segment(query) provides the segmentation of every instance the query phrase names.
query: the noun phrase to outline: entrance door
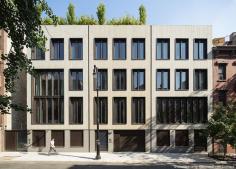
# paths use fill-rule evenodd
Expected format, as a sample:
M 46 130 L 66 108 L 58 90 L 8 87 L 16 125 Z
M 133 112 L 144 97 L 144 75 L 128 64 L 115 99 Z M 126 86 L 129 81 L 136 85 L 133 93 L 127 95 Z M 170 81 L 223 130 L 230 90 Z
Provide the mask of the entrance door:
M 14 131 L 5 131 L 5 147 L 6 151 L 16 151 L 17 149 L 17 139 L 16 132 Z
M 136 152 L 144 152 L 145 150 L 145 131 L 143 130 L 130 130 L 124 131 L 124 130 L 122 131 L 114 131 L 114 151 L 117 152 L 129 152 L 127 151 Z
M 205 130 L 194 130 L 194 151 L 196 152 L 203 151 L 207 151 L 207 137 L 206 132 L 203 131 Z
M 104 130 L 100 130 L 99 132 L 100 146 L 100 150 L 103 151 L 108 151 L 108 131 Z M 95 137 L 95 149 L 96 147 L 96 135 Z

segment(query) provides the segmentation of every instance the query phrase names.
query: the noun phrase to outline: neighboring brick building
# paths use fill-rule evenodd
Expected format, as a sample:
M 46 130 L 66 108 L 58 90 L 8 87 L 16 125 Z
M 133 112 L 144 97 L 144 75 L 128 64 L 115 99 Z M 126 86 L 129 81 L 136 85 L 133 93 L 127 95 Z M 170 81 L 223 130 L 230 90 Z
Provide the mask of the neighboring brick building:
M 236 101 L 236 39 L 236 33 L 232 33 L 230 36 L 230 40 L 226 42 L 222 45 L 213 47 L 213 97 L 213 101 L 214 103 L 219 102 L 223 102 L 224 104 L 228 101 L 232 100 Z M 229 145 L 228 148 L 228 153 L 234 153 L 235 151 Z

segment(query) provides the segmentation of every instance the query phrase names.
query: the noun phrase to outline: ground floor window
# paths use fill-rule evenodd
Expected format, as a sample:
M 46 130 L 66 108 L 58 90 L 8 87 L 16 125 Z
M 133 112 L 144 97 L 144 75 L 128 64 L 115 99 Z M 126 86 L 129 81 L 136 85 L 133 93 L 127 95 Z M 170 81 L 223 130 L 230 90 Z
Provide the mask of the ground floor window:
M 189 146 L 189 134 L 188 130 L 176 130 L 175 133 L 175 146 Z
M 45 147 L 46 144 L 45 143 L 46 138 L 45 135 L 45 131 L 43 130 L 34 130 L 32 133 L 32 145 L 36 147 Z
M 170 131 L 168 130 L 157 130 L 156 132 L 157 146 L 170 146 Z
M 71 130 L 70 133 L 70 146 L 73 147 L 82 147 L 83 145 L 83 131 L 81 130 Z
M 64 147 L 64 131 L 62 130 L 52 130 L 51 133 L 51 138 L 54 139 L 55 143 L 55 146 L 62 147 Z
M 194 151 L 207 151 L 207 134 L 205 130 L 194 130 Z

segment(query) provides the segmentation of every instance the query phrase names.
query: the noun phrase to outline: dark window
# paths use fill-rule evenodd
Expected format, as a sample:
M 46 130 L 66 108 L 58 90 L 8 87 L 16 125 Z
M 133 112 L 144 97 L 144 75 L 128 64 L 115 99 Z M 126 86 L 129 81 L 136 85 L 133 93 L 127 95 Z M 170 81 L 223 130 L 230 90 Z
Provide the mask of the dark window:
M 34 124 L 60 124 L 64 123 L 64 74 L 62 70 L 35 70 L 38 72 L 37 76 L 33 78 L 34 89 L 32 94 L 33 98 L 33 103 L 32 122 Z
M 188 130 L 176 130 L 175 133 L 175 146 L 189 146 L 189 135 Z
M 180 60 L 184 60 L 188 59 L 188 39 L 176 39 L 175 55 L 175 59 Z
M 227 91 L 225 90 L 219 90 L 218 93 L 218 102 L 224 104 L 222 105 L 226 105 L 227 101 Z
M 132 59 L 135 60 L 144 60 L 145 58 L 145 39 L 133 39 L 132 42 Z
M 168 130 L 157 130 L 156 135 L 157 142 L 157 146 L 170 146 L 170 131 Z
M 70 70 L 69 83 L 69 87 L 71 91 L 74 91 L 83 90 L 83 70 L 81 69 L 77 69 L 79 70 Z
M 143 69 L 136 69 L 132 70 L 132 90 L 145 90 L 145 70 Z
M 206 131 L 202 130 L 194 130 L 194 151 L 207 151 L 207 135 Z
M 45 147 L 45 131 L 43 130 L 33 130 L 32 135 L 32 145 L 36 147 Z
M 227 64 L 222 63 L 218 65 L 218 79 L 221 80 L 226 80 L 226 68 Z
M 189 75 L 188 70 L 184 69 L 177 69 L 175 73 L 175 89 L 178 90 L 187 90 L 189 87 L 189 82 L 188 84 L 189 79 Z
M 124 69 L 114 69 L 113 72 L 113 90 L 126 90 L 126 70 Z
M 207 82 L 208 79 L 207 74 L 207 70 L 205 69 L 197 69 L 195 70 L 194 71 L 194 90 L 206 90 L 207 88 L 208 83 Z
M 145 98 L 141 97 L 133 97 L 132 100 L 132 123 L 135 124 L 141 124 L 145 123 Z
M 199 60 L 203 59 L 207 59 L 207 39 L 195 39 L 194 42 L 194 59 Z
M 32 48 L 31 51 L 31 59 L 34 60 L 45 60 L 45 51 L 42 49 L 35 47 L 36 48 Z
M 82 60 L 83 58 L 83 44 L 82 39 L 70 39 L 70 59 L 73 60 Z
M 51 138 L 54 139 L 55 143 L 55 146 L 62 147 L 64 147 L 65 144 L 64 143 L 65 138 L 64 135 L 64 131 L 62 130 L 52 130 L 51 133 Z
M 70 100 L 70 115 L 69 120 L 70 118 L 70 124 L 83 124 L 83 98 L 81 97 L 71 97 Z
M 113 54 L 113 59 L 116 60 L 125 60 L 126 58 L 126 39 L 114 39 Z
M 98 87 L 99 90 L 106 90 L 108 89 L 108 85 L 107 70 L 105 69 L 98 69 L 97 78 L 97 82 L 94 78 L 94 89 L 95 91 Z
M 98 60 L 107 60 L 107 39 L 95 39 L 95 59 Z
M 182 97 L 184 98 L 178 97 L 157 97 L 156 102 L 156 117 L 157 123 L 165 124 L 174 123 L 206 123 L 208 118 L 207 116 L 208 112 L 207 98 L 205 97 Z
M 168 60 L 169 58 L 169 54 L 170 40 L 168 39 L 157 39 L 156 52 L 156 59 L 161 60 Z
M 64 58 L 64 39 L 51 39 L 51 60 L 63 60 Z
M 70 133 L 70 146 L 73 147 L 83 147 L 83 131 L 81 130 L 71 130 Z
M 156 76 L 156 89 L 159 90 L 169 90 L 170 88 L 170 80 L 169 82 L 170 73 L 169 69 L 157 69 Z
M 98 112 L 99 118 L 99 123 L 102 124 L 107 124 L 108 116 L 108 102 L 106 97 L 99 97 L 98 100 L 99 100 L 98 105 L 98 109 L 99 107 L 98 111 L 100 112 Z M 97 98 L 94 98 L 94 122 L 96 125 L 97 119 Z
M 116 97 L 114 98 L 113 99 L 113 123 L 116 124 L 126 124 L 126 98 L 122 97 Z

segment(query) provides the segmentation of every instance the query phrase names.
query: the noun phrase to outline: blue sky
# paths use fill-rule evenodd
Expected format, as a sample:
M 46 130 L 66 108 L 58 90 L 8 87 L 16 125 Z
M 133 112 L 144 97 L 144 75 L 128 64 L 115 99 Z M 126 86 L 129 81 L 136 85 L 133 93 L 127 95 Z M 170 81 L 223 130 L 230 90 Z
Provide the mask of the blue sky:
M 235 19 L 236 15 L 236 0 L 47 0 L 48 4 L 52 8 L 56 15 L 61 16 L 66 16 L 66 12 L 69 2 L 71 2 L 75 5 L 76 11 L 76 16 L 85 15 L 92 15 L 96 18 L 96 8 L 99 3 L 102 2 L 106 5 L 106 16 L 108 19 L 122 16 L 128 14 L 133 16 L 138 17 L 138 7 L 142 4 L 146 7 L 147 11 L 147 24 L 158 25 L 199 25 L 213 25 L 213 37 L 219 37 L 228 35 L 232 32 L 236 31 L 236 23 Z

